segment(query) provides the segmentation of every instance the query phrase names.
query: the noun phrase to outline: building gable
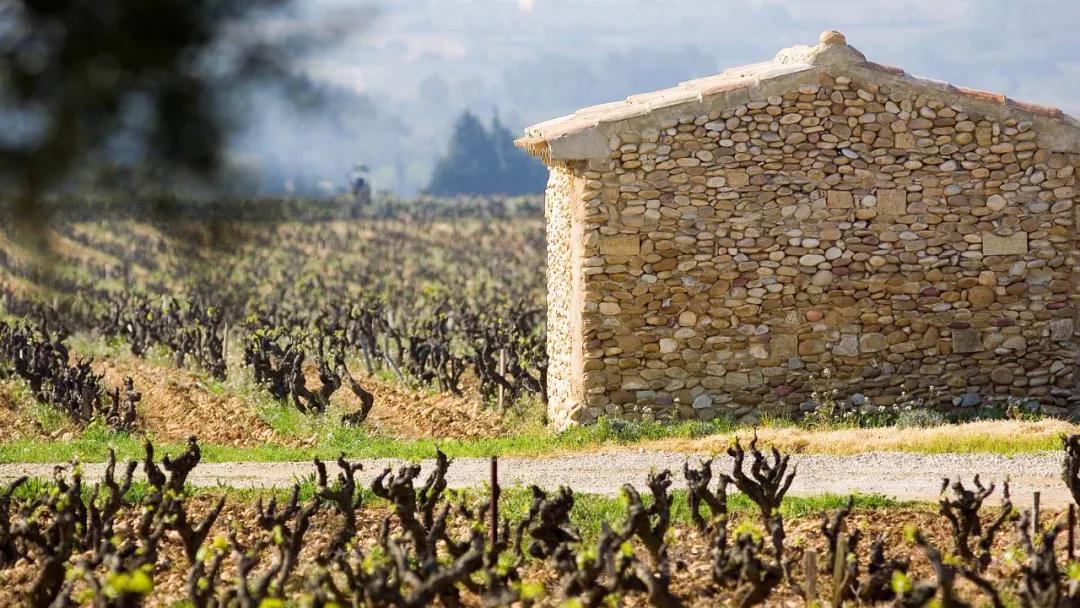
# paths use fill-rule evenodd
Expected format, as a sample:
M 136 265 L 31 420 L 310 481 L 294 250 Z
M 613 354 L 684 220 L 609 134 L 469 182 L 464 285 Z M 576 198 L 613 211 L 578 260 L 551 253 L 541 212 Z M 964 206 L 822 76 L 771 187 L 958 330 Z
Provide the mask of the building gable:
M 720 74 L 683 82 L 672 88 L 630 96 L 625 100 L 580 109 L 572 114 L 527 127 L 524 135 L 515 143 L 546 162 L 575 161 L 605 158 L 610 152 L 608 144 L 613 136 L 655 128 L 669 119 L 720 111 L 785 93 L 807 84 L 822 84 L 822 80 L 847 77 L 869 85 L 903 89 L 955 106 L 958 110 L 974 112 L 992 118 L 1030 120 L 1049 149 L 1065 152 L 1080 151 L 1080 123 L 1056 108 L 1012 100 L 1003 95 L 949 84 L 943 81 L 911 75 L 901 69 L 868 61 L 862 53 L 847 44 L 843 35 L 832 30 L 822 33 L 818 46 L 801 45 L 781 50 L 772 61 L 730 68 Z

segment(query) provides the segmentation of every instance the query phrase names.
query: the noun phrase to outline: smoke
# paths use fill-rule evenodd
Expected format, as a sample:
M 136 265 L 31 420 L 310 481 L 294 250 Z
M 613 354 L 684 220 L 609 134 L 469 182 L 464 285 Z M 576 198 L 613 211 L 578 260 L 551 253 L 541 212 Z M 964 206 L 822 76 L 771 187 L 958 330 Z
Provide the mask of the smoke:
M 231 145 L 237 178 L 253 185 L 258 192 L 315 195 L 330 195 L 344 192 L 347 173 L 357 164 L 385 164 L 388 159 L 392 163 L 396 149 L 387 142 L 408 141 L 411 135 L 408 125 L 398 117 L 382 109 L 390 104 L 343 87 L 299 76 L 294 79 L 293 90 L 286 92 L 276 87 L 261 87 L 246 92 L 242 103 L 250 111 L 243 129 L 236 133 Z M 312 97 L 307 102 L 291 98 L 299 90 Z

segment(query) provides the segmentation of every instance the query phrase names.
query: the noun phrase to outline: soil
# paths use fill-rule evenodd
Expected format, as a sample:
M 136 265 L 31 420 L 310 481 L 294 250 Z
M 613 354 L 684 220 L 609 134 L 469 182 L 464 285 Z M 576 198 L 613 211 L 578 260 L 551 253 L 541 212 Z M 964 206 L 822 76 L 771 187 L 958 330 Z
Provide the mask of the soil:
M 413 389 L 396 382 L 391 382 L 357 374 L 358 383 L 376 396 L 367 424 L 377 433 L 388 436 L 407 438 L 471 439 L 497 437 L 507 433 L 502 416 L 498 415 L 492 408 L 481 406 L 481 399 L 475 384 L 466 382 L 462 396 Z M 349 391 L 343 390 L 333 398 L 339 400 L 351 410 L 360 408 L 359 399 Z
M 142 393 L 136 431 L 158 442 L 181 443 L 194 433 L 203 443 L 239 447 L 253 447 L 270 442 L 285 445 L 306 445 L 320 439 L 282 435 L 258 416 L 255 405 L 234 392 L 213 389 L 203 374 L 195 370 L 177 368 L 168 363 L 127 356 L 97 358 L 94 362 L 95 371 L 104 375 L 106 386 L 122 386 L 124 377 L 131 377 L 137 390 Z M 382 380 L 354 372 L 357 381 L 376 397 L 365 426 L 376 434 L 398 438 L 470 439 L 501 436 L 507 431 L 502 417 L 489 407 L 482 407 L 475 383 L 466 381 L 462 396 L 412 388 L 397 382 Z M 11 396 L 12 384 L 0 383 L 0 442 L 34 438 L 49 440 L 75 435 L 80 431 L 74 423 L 59 432 L 47 432 L 22 412 Z M 360 399 L 343 387 L 330 400 L 342 411 L 353 411 L 360 408 Z M 319 386 L 317 372 L 312 366 L 307 372 L 310 386 Z M 248 374 L 233 364 L 229 373 Z
M 870 543 L 879 535 L 884 537 L 887 558 L 899 557 L 911 560 L 910 579 L 916 584 L 933 576 L 930 566 L 918 548 L 903 539 L 905 527 L 914 526 L 945 553 L 952 553 L 952 537 L 947 522 L 932 509 L 917 507 L 857 510 L 848 518 L 847 533 L 859 530 L 863 536 L 856 549 L 864 572 Z M 679 525 L 669 532 L 669 551 L 672 567 L 672 590 L 691 606 L 729 605 L 732 592 L 716 587 L 711 578 L 712 547 L 708 538 L 691 526 Z M 785 520 L 787 559 L 792 560 L 794 580 L 801 584 L 806 579 L 800 557 L 805 549 L 813 548 L 819 556 L 818 590 L 824 598 L 832 586 L 826 541 L 819 530 L 825 513 Z M 186 598 L 185 586 L 188 566 L 177 538 L 171 536 L 163 543 L 158 569 L 154 575 L 154 592 L 146 605 L 153 607 L 174 605 Z M 252 505 L 229 502 L 216 523 L 209 538 L 236 529 L 240 543 L 248 546 L 269 535 L 258 530 Z M 294 591 L 319 547 L 327 543 L 339 520 L 325 508 L 314 520 L 299 561 L 301 565 L 290 584 Z M 1001 586 L 1016 580 L 1018 565 L 1005 558 L 1006 550 L 1016 542 L 1014 526 L 1008 523 L 992 544 L 994 559 L 984 575 Z M 0 605 L 15 605 L 32 583 L 37 571 L 34 565 L 24 560 L 9 569 L 0 571 Z M 391 516 L 387 507 L 366 505 L 357 515 L 358 545 L 367 548 L 374 545 L 381 522 Z M 547 563 L 532 561 L 522 569 L 525 580 L 544 582 L 549 592 L 539 606 L 560 605 L 555 593 L 558 576 Z M 769 606 L 805 606 L 796 589 L 783 582 L 765 604 Z M 189 500 L 189 512 L 199 517 L 209 509 L 216 499 L 210 495 L 201 495 Z M 760 525 L 757 513 L 734 514 L 728 530 Z M 963 597 L 985 603 L 985 599 L 970 583 L 960 580 L 957 587 Z M 983 512 L 984 525 L 997 515 L 998 505 L 988 503 Z M 137 515 L 133 510 L 124 517 L 120 533 L 137 522 Z M 227 584 L 231 584 L 234 565 L 229 557 L 223 570 Z M 646 606 L 645 598 L 639 595 L 628 598 L 628 606 Z M 1043 511 L 1044 521 L 1053 521 L 1060 513 Z M 466 606 L 479 606 L 478 598 L 465 596 Z M 269 561 L 271 549 L 262 555 Z M 645 558 L 642 547 L 635 548 Z
M 275 431 L 257 416 L 253 410 L 237 396 L 224 391 L 219 394 L 211 392 L 201 378 L 190 371 L 169 366 L 157 365 L 138 359 L 103 359 L 94 366 L 99 373 L 104 373 L 106 385 L 122 386 L 124 377 L 131 377 L 137 390 L 143 394 L 140 405 L 139 430 L 154 438 L 156 442 L 182 443 L 194 433 L 205 443 L 244 447 L 278 440 Z

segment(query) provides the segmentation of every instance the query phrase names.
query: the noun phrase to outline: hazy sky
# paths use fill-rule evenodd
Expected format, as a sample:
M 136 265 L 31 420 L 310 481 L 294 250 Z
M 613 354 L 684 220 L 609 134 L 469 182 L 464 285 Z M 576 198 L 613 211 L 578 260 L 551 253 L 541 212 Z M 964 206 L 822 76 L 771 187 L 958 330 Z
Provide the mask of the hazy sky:
M 912 73 L 1007 94 L 1014 98 L 1057 106 L 1080 116 L 1080 0 L 912 0 L 898 1 L 820 0 L 388 0 L 362 5 L 375 12 L 353 36 L 307 63 L 310 74 L 364 94 L 409 131 L 386 143 L 387 155 L 398 157 L 396 177 L 387 172 L 393 158 L 364 160 L 377 167 L 384 188 L 421 186 L 459 111 L 470 109 L 487 120 L 495 112 L 515 129 L 589 105 L 675 84 L 681 80 L 714 73 L 726 67 L 769 59 L 781 48 L 800 43 L 813 44 L 823 29 L 838 29 L 871 60 L 896 65 Z M 358 0 L 298 0 L 298 21 L 334 19 L 336 15 L 356 14 Z
M 1080 27 L 1080 3 L 1075 0 L 926 0 L 884 1 L 848 0 L 750 0 L 403 0 L 373 5 L 378 12 L 368 32 L 321 61 L 319 67 L 325 74 L 351 86 L 410 95 L 422 78 L 436 72 L 451 82 L 477 78 L 486 87 L 498 88 L 502 74 L 540 54 L 554 53 L 591 66 L 603 65 L 606 54 L 627 54 L 626 61 L 642 60 L 641 69 L 649 69 L 647 55 L 692 46 L 721 67 L 770 58 L 778 49 L 797 43 L 813 43 L 822 29 L 839 29 L 871 59 L 902 66 L 909 71 L 1068 107 L 1074 111 L 1080 109 Z M 349 4 L 342 0 L 310 0 L 313 6 L 330 10 Z M 577 86 L 573 72 L 563 78 L 567 90 Z

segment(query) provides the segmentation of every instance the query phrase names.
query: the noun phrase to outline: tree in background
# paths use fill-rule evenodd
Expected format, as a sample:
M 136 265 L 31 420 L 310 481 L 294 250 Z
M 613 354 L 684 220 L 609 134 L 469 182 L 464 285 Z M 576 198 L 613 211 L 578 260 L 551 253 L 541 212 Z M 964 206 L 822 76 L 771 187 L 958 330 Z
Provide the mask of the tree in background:
M 499 120 L 497 116 L 493 118 L 490 129 L 486 129 L 476 116 L 465 110 L 457 120 L 448 147 L 447 153 L 435 168 L 428 189 L 430 195 L 447 196 L 461 194 L 496 194 L 517 195 L 543 192 L 548 174 L 545 167 L 513 144 L 513 135 Z

